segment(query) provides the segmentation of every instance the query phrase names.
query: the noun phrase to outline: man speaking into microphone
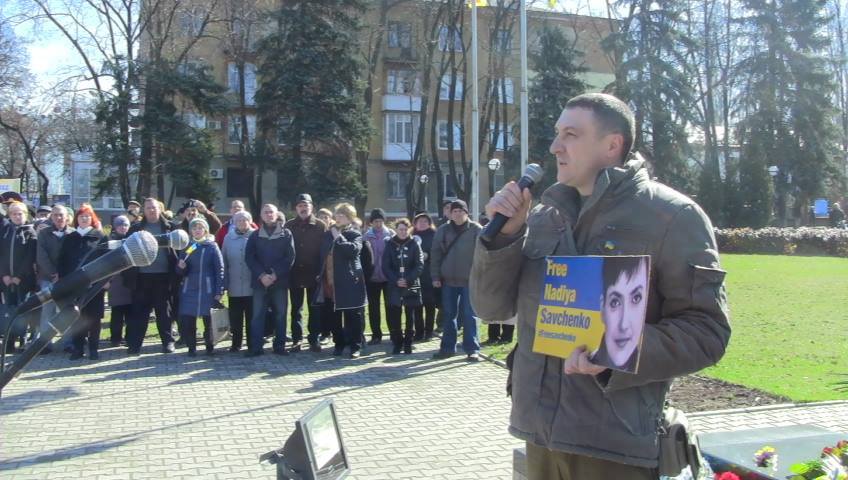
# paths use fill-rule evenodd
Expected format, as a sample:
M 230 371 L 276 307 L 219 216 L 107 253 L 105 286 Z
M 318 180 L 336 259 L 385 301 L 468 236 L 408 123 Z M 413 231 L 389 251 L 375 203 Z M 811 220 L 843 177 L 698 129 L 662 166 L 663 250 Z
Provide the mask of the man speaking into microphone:
M 556 136 L 549 149 L 557 160 L 557 179 L 531 211 L 531 194 L 511 181 L 486 204 L 486 213 L 491 219 L 497 212 L 510 218 L 490 241 L 478 240 L 470 278 L 473 309 L 483 318 L 503 321 L 517 314 L 518 344 L 508 360 L 511 370 L 507 388 L 513 399 L 509 432 L 526 441 L 528 479 L 630 479 L 658 479 L 658 428 L 666 393 L 673 378 L 694 372 L 716 363 L 723 355 L 730 336 L 724 281 L 711 223 L 699 206 L 687 197 L 651 179 L 642 159 L 631 152 L 635 131 L 634 115 L 627 105 L 611 95 L 586 93 L 569 100 L 555 126 Z M 638 372 L 632 375 L 593 364 L 585 350 L 579 348 L 566 359 L 534 353 L 535 322 L 545 274 L 546 255 L 651 255 L 651 270 L 646 320 Z

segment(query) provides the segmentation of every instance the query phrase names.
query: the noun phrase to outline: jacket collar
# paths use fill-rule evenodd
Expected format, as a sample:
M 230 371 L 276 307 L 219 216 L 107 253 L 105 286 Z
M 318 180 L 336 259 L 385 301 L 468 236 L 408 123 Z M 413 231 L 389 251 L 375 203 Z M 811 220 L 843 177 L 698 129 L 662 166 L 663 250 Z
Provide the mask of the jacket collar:
M 384 225 L 381 230 L 385 239 L 387 239 L 394 235 L 393 231 Z M 376 231 L 373 227 L 369 227 L 366 232 L 365 236 L 376 238 Z
M 275 225 L 275 229 L 271 235 L 269 235 L 265 227 L 264 223 L 259 226 L 259 238 L 272 239 L 270 240 L 276 239 L 283 236 L 284 231 L 283 224 L 278 221 Z
M 316 225 L 317 223 L 317 219 L 314 214 L 313 216 L 312 213 L 306 220 L 302 219 L 299 215 L 295 215 L 292 221 L 298 224 L 303 224 Z
M 546 189 L 541 198 L 543 204 L 552 206 L 565 214 L 575 223 L 587 212 L 597 205 L 598 201 L 606 195 L 611 196 L 616 196 L 636 187 L 638 183 L 647 182 L 649 178 L 644 159 L 638 153 L 634 153 L 624 165 L 611 167 L 602 170 L 597 177 L 592 195 L 581 204 L 579 193 L 576 188 L 557 183 Z
M 238 233 L 237 228 L 232 224 L 228 230 L 225 238 L 231 238 L 233 239 L 241 237 L 247 237 L 251 234 L 257 230 L 250 225 L 248 225 L 247 231 L 243 234 Z

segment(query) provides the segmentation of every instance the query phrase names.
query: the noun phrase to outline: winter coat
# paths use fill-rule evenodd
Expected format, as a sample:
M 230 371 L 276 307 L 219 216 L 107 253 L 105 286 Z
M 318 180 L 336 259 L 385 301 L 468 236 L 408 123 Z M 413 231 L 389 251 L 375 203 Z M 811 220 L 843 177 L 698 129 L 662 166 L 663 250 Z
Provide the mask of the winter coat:
M 326 263 L 332 251 L 332 264 L 334 295 L 333 301 L 335 310 L 340 310 L 362 308 L 367 304 L 367 300 L 364 274 L 360 257 L 363 246 L 363 239 L 361 234 L 353 228 L 346 228 L 335 240 L 329 231 L 325 233 L 321 247 L 322 266 L 316 293 L 315 303 L 325 303 L 325 299 L 323 278 L 326 273 Z
M 106 253 L 105 245 L 106 237 L 101 230 L 93 228 L 83 235 L 78 230 L 71 230 L 63 239 L 60 248 L 57 266 L 57 270 L 60 279 L 71 274 L 79 268 Z M 82 307 L 81 316 L 89 318 L 104 318 L 104 303 L 105 291 L 101 290 L 89 303 Z
M 50 223 L 47 227 L 43 228 L 37 235 L 36 262 L 37 267 L 38 279 L 44 281 L 52 281 L 52 275 L 57 273 L 58 264 L 61 245 L 64 239 L 64 237 L 74 229 L 68 226 L 63 230 L 64 234 L 61 238 L 55 235 L 57 231 L 56 227 Z
M 233 228 L 234 224 L 233 220 L 231 219 L 224 223 L 221 227 L 215 234 L 215 240 L 219 247 L 219 248 L 223 249 L 224 241 L 231 228 Z M 258 227 L 256 224 L 251 222 L 250 226 L 252 230 L 256 230 Z
M 253 295 L 252 281 L 253 277 L 245 259 L 246 249 L 249 238 L 256 229 L 249 228 L 245 233 L 239 233 L 236 228 L 229 229 L 223 241 L 223 252 L 225 279 L 224 285 L 228 292 L 229 297 L 247 297 Z
M 474 309 L 481 318 L 503 321 L 517 314 L 518 346 L 510 356 L 512 404 L 510 432 L 517 437 L 549 449 L 654 469 L 658 463 L 658 428 L 667 391 L 673 378 L 692 373 L 719 362 L 724 353 L 731 334 L 724 285 L 725 272 L 721 270 L 713 229 L 706 214 L 692 200 L 670 188 L 651 180 L 642 160 L 634 158 L 621 167 L 607 168 L 599 173 L 592 196 L 582 203 L 577 190 L 558 183 L 547 189 L 529 215 L 526 229 L 513 236 L 497 236 L 490 244 L 478 239 L 470 282 L 471 301 Z M 599 375 L 563 374 L 563 359 L 532 352 L 547 255 L 651 255 L 650 284 L 638 374 L 607 370 Z
M 453 222 L 446 223 L 438 228 L 434 236 L 432 247 L 430 252 L 432 280 L 437 280 L 448 286 L 463 287 L 467 286 L 477 237 L 482 229 L 479 224 L 469 219 L 464 225 L 462 230 L 458 235 Z M 459 235 L 458 240 L 451 245 L 454 240 Z
M 133 291 L 137 283 L 137 276 L 139 273 L 139 267 L 128 268 L 122 273 L 125 285 Z M 158 255 L 167 255 L 168 261 L 168 272 L 172 274 L 175 270 L 178 257 L 176 251 L 171 248 L 159 248 Z M 178 228 L 174 223 L 167 220 L 163 217 L 160 217 L 159 223 L 163 234 L 169 233 Z M 142 217 L 142 221 L 132 224 L 127 234 L 129 236 L 139 231 L 145 230 L 148 225 L 146 218 Z M 179 282 L 179 277 L 175 275 L 170 275 L 171 283 L 169 288 L 172 293 Z
M 417 241 L 412 236 L 402 241 L 395 235 L 387 244 L 382 261 L 382 269 L 388 283 L 388 303 L 393 306 L 421 306 L 422 300 L 420 277 L 424 269 L 423 253 Z M 397 285 L 397 281 L 402 278 L 406 279 L 407 287 L 403 289 Z M 404 273 L 400 273 L 403 266 Z
M 284 224 L 291 232 L 294 238 L 296 254 L 295 264 L 292 269 L 290 285 L 295 288 L 315 288 L 316 280 L 319 275 L 322 261 L 320 250 L 324 234 L 327 230 L 326 224 L 312 215 L 306 221 L 296 217 Z
M 123 275 L 119 273 L 111 277 L 109 281 L 108 298 L 110 307 L 122 306 L 132 304 L 132 292 L 125 284 Z M 120 235 L 113 230 L 109 236 L 109 240 L 122 241 L 127 237 L 123 235 Z
M 27 293 L 35 291 L 37 287 L 35 268 L 37 249 L 37 235 L 32 226 L 27 224 L 17 226 L 10 222 L 9 226 L 3 230 L 2 237 L 0 237 L 0 280 L 4 276 L 17 277 L 21 279 L 21 283 L 17 286 L 17 290 L 22 298 Z
M 373 273 L 369 276 L 365 278 L 372 282 L 383 282 L 387 281 L 383 274 L 381 266 L 383 255 L 387 242 L 395 235 L 394 231 L 383 225 L 382 230 L 378 231 L 373 227 L 367 229 L 363 237 L 370 245 L 373 255 Z
M 209 316 L 214 301 L 214 297 L 223 295 L 224 287 L 224 265 L 221 252 L 211 235 L 199 242 L 192 240 L 188 248 L 179 253 L 179 258 L 186 262 L 185 269 L 177 266 L 176 273 L 182 277 L 180 289 L 179 314 L 192 317 Z
M 263 274 L 275 273 L 278 281 L 273 285 L 287 289 L 289 285 L 291 268 L 295 260 L 295 250 L 293 238 L 290 231 L 284 227 L 281 222 L 276 222 L 274 232 L 269 235 L 263 225 L 250 236 L 247 242 L 245 256 L 246 262 L 252 274 L 252 283 L 254 288 L 265 288 L 258 278 Z
M 421 275 L 420 280 L 422 291 L 422 301 L 426 304 L 431 304 L 438 303 L 442 300 L 436 298 L 435 289 L 432 284 L 431 265 L 431 260 L 430 255 L 435 234 L 435 230 L 431 229 L 420 231 L 414 231 L 412 236 L 420 238 L 420 245 L 424 259 L 424 269 Z

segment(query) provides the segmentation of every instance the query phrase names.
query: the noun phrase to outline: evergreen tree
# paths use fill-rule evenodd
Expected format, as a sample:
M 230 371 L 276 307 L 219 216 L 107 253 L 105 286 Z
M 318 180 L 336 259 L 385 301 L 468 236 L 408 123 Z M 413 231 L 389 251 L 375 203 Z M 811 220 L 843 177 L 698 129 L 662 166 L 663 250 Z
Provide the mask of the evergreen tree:
M 764 204 L 764 196 L 769 194 L 768 205 L 772 194 L 771 187 L 762 189 L 762 178 L 769 178 L 767 171 L 768 166 L 778 167 L 774 190 L 777 217 L 782 224 L 788 216 L 787 207 L 794 208 L 793 216 L 806 215 L 804 205 L 809 205 L 814 197 L 822 193 L 825 180 L 837 175 L 833 162 L 837 139 L 833 119 L 832 95 L 834 87 L 824 54 L 828 42 L 821 28 L 825 23 L 825 0 L 743 0 L 743 6 L 750 14 L 739 21 L 754 41 L 748 44 L 744 58 L 738 66 L 737 75 L 744 78 L 740 99 L 742 121 L 739 127 L 743 150 L 740 168 L 740 179 L 746 206 Z M 764 223 L 759 215 L 751 224 L 759 225 Z M 744 172 L 751 172 L 751 177 L 746 178 Z M 789 205 L 791 197 L 795 199 L 794 205 Z
M 259 70 L 263 81 L 256 95 L 260 124 L 265 131 L 275 131 L 282 126 L 281 137 L 285 146 L 280 154 L 283 164 L 278 175 L 278 184 L 287 185 L 286 198 L 293 198 L 294 189 L 353 196 L 362 192 L 353 155 L 358 150 L 366 149 L 371 130 L 369 118 L 364 107 L 361 75 L 363 71 L 358 47 L 359 18 L 365 7 L 363 0 L 292 0 L 284 3 L 273 15 L 277 30 L 260 42 L 259 51 L 262 61 Z
M 531 161 L 540 162 L 545 170 L 545 183 L 536 187 L 542 190 L 556 180 L 556 160 L 549 150 L 554 134 L 554 126 L 568 100 L 584 92 L 586 85 L 579 79 L 579 75 L 587 70 L 577 61 L 582 54 L 573 48 L 573 42 L 567 39 L 561 29 L 545 24 L 539 34 L 539 51 L 531 56 L 532 65 L 536 74 L 531 81 L 528 90 L 528 119 L 529 141 L 528 150 Z
M 691 82 L 688 76 L 689 68 L 687 54 L 695 45 L 686 32 L 685 2 L 681 0 L 620 0 L 615 4 L 629 15 L 621 21 L 621 28 L 606 38 L 602 46 L 616 58 L 616 80 L 612 89 L 617 96 L 630 103 L 634 110 L 637 127 L 634 148 L 643 151 L 650 159 L 655 175 L 659 180 L 685 192 L 693 191 L 694 175 L 688 160 L 689 148 L 686 127 L 693 119 L 695 102 Z

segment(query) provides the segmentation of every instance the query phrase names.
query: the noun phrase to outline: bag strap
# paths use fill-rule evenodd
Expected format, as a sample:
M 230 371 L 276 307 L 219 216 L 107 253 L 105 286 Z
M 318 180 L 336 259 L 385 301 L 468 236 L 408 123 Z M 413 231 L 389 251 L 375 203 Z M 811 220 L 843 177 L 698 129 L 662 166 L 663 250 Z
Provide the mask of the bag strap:
M 447 257 L 452 248 L 457 242 L 463 234 L 467 232 L 471 228 L 468 226 L 468 222 L 466 222 L 466 228 L 459 233 L 450 243 L 445 249 L 444 255 L 444 259 L 447 259 Z

